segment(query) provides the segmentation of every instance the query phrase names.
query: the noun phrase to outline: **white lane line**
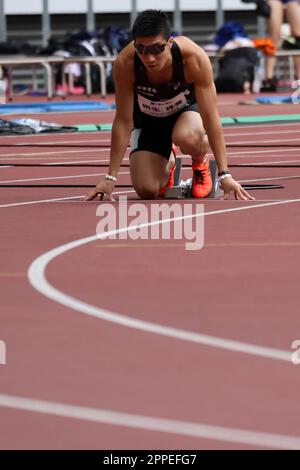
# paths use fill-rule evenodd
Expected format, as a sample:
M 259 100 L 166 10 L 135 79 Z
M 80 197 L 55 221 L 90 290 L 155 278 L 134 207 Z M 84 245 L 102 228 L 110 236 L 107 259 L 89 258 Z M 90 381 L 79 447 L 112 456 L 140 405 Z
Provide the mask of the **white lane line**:
M 110 140 L 100 141 L 96 141 L 99 145 L 108 143 L 108 147 L 103 149 L 104 148 L 98 147 L 93 149 L 89 148 L 68 150 L 50 151 L 45 152 L 42 148 L 39 152 L 35 152 L 11 153 L 3 154 L 2 157 L 24 156 L 43 155 L 54 155 L 58 153 L 74 153 L 107 151 L 110 145 Z M 275 140 L 277 139 L 257 141 L 256 140 L 255 144 L 261 144 L 261 146 L 267 143 L 282 143 L 287 142 L 293 145 L 294 142 L 299 142 L 300 139 L 295 138 L 291 139 L 281 139 Z M 253 145 L 253 141 L 231 141 L 226 143 L 229 145 Z M 55 142 L 56 147 L 58 142 L 54 141 L 49 143 L 50 144 Z M 86 145 L 92 141 L 85 141 Z M 266 132 L 265 135 L 270 135 L 270 133 Z M 227 135 L 224 137 L 228 137 L 231 135 Z M 284 150 L 281 148 L 281 152 Z M 256 132 L 254 135 L 257 136 Z M 250 135 L 248 134 L 242 134 L 245 135 Z M 275 133 L 279 134 L 280 132 Z M 299 131 L 293 131 L 298 132 Z
M 108 139 L 89 139 L 87 135 L 87 138 L 83 140 L 71 139 L 73 140 L 60 140 L 56 138 L 55 140 L 42 140 L 38 142 L 18 142 L 13 146 L 19 147 L 35 145 L 52 145 L 59 146 L 59 144 L 65 145 L 88 144 L 92 143 L 101 144 L 110 144 L 112 140 Z M 227 128 L 225 128 L 224 136 L 229 137 L 233 137 L 257 135 L 272 135 L 273 133 L 277 135 L 282 134 L 299 134 L 299 129 L 291 130 L 292 129 L 284 130 L 279 130 L 258 132 L 254 130 L 253 132 L 246 132 L 228 133 L 226 132 Z M 30 137 L 39 138 L 46 137 L 46 135 L 30 135 L 26 137 Z M 101 137 L 107 134 L 111 135 L 111 131 L 101 131 Z M 96 131 L 88 134 L 97 135 Z M 1 146 L 5 146 L 5 143 L 0 141 Z M 67 134 L 60 134 L 55 137 L 61 136 Z M 75 137 L 79 136 L 76 134 L 71 134 Z M 5 136 L 8 137 L 12 137 L 15 139 L 16 136 Z M 48 139 L 50 134 L 47 134 Z M 243 131 L 244 127 L 240 130 Z
M 295 175 L 291 176 L 282 176 L 272 177 L 260 178 L 252 179 L 242 180 L 238 179 L 239 183 L 256 182 L 262 181 L 281 180 L 295 179 L 300 178 L 300 175 Z M 263 164 L 263 163 L 267 164 L 268 163 L 287 163 L 287 161 L 279 162 L 273 161 L 275 162 L 262 162 L 258 164 Z M 188 168 L 182 168 L 182 170 L 191 170 Z M 295 162 L 293 160 L 289 162 Z M 247 165 L 247 163 L 244 164 Z M 296 162 L 298 161 L 297 159 Z M 292 170 L 294 169 L 289 169 Z
M 238 127 L 236 125 L 228 126 L 224 127 L 223 130 L 225 137 L 245 136 L 258 135 L 271 135 L 273 128 L 284 128 L 289 127 L 293 124 L 293 127 L 300 125 L 300 123 L 294 122 L 293 123 L 281 124 L 264 124 L 263 126 L 265 128 L 270 128 L 270 131 L 266 132 L 256 132 L 255 129 L 263 127 L 262 125 L 245 125 Z M 89 136 L 99 136 L 99 131 L 93 131 L 88 133 L 86 140 L 70 140 L 60 141 L 56 139 L 51 141 L 42 141 L 36 142 L 48 145 L 60 143 L 65 144 L 98 143 L 110 143 L 110 139 L 98 140 L 100 139 L 88 139 Z M 298 133 L 300 130 L 285 130 L 281 131 L 277 129 L 274 133 L 278 134 L 291 133 Z M 26 136 L 26 139 L 33 139 L 47 137 L 49 138 L 50 134 L 45 135 L 30 135 Z M 253 132 L 240 132 L 232 134 L 226 132 L 234 129 L 244 131 L 245 129 L 254 130 Z M 0 139 L 0 145 L 5 145 L 5 142 L 7 139 L 12 139 L 14 140 L 20 136 L 12 135 L 14 136 L 5 136 L 5 139 L 2 143 Z M 111 131 L 101 131 L 101 136 L 111 135 Z M 26 145 L 30 146 L 30 142 L 25 142 L 17 143 L 16 146 L 21 146 Z M 59 136 L 70 136 L 70 133 L 60 133 Z M 77 134 L 71 134 L 77 137 Z
M 278 180 L 282 180 L 295 179 L 300 178 L 300 175 L 295 175 L 293 176 L 275 177 L 261 178 L 257 179 L 239 180 L 240 183 L 252 182 L 265 181 Z
M 225 427 L 216 426 L 200 423 L 176 420 L 112 411 L 103 409 L 71 405 L 63 403 L 33 399 L 16 396 L 0 394 L 0 405 L 1 407 L 48 415 L 81 420 L 97 423 L 106 424 L 150 431 L 166 433 L 192 437 L 202 439 L 208 439 L 225 442 L 230 442 L 266 448 L 300 450 L 300 438 L 295 436 L 284 435 Z
M 44 156 L 39 154 L 39 156 L 35 157 L 20 157 L 16 154 L 17 155 L 12 155 L 11 157 L 5 158 L 0 157 L 0 161 L 11 161 L 12 157 L 18 160 L 19 161 L 25 161 L 23 162 L 30 161 L 35 161 L 42 162 L 45 160 L 55 159 L 59 163 L 61 159 L 67 159 L 65 158 L 76 159 L 85 158 L 85 157 L 81 155 L 75 156 L 77 155 L 73 155 L 67 156 L 68 155 L 50 156 Z M 100 163 L 104 157 L 105 160 L 109 157 L 105 155 L 99 155 L 99 157 L 90 155 L 91 156 L 86 156 L 86 158 L 96 158 L 100 159 Z
M 14 180 L 0 181 L 0 185 L 3 184 L 10 183 L 29 182 L 40 181 L 53 180 L 70 179 L 88 177 L 96 176 L 94 177 L 103 176 L 107 173 L 96 173 L 96 172 L 92 174 L 68 175 L 69 176 L 58 176 L 48 177 L 29 179 L 22 179 Z M 119 172 L 118 174 L 122 175 L 129 174 L 129 170 L 125 172 Z
M 88 155 L 89 149 L 78 152 L 79 151 L 74 152 L 72 151 L 48 152 L 46 153 L 42 152 L 34 153 L 12 154 L 8 154 L 0 156 L 0 161 L 9 161 L 13 158 L 17 158 L 19 160 L 24 160 L 24 161 L 40 159 L 40 158 L 44 159 L 55 158 L 57 159 L 62 158 L 67 158 L 69 157 L 65 155 L 60 155 L 56 156 L 56 154 L 75 153 L 81 153 L 86 152 Z M 299 148 L 286 148 L 282 149 L 276 148 L 274 149 L 264 150 L 255 150 L 231 151 L 227 151 L 227 156 L 237 156 L 254 154 L 254 156 L 258 155 L 259 156 L 270 153 L 275 154 L 273 153 L 277 153 L 284 154 L 288 152 L 299 152 Z M 96 149 L 97 152 L 109 152 L 109 149 L 103 149 L 99 148 L 101 149 Z M 76 158 L 80 158 L 80 156 L 71 155 L 69 158 Z M 192 158 L 188 155 L 177 155 L 186 158 Z M 210 156 L 214 156 L 209 152 L 207 155 Z M 91 158 L 95 157 L 89 156 Z M 240 158 L 245 158 L 244 156 Z M 32 156 L 36 155 L 36 157 Z
M 299 134 L 299 129 L 295 130 L 289 130 L 283 130 L 282 131 L 278 130 L 274 130 L 274 132 L 270 131 L 258 132 L 256 131 L 252 132 L 228 133 L 224 133 L 225 137 L 230 137 L 249 136 L 249 137 L 252 135 L 256 136 L 259 135 L 267 135 L 269 136 L 273 134 L 279 135 L 280 134 Z
M 272 164 L 276 164 L 295 163 L 300 163 L 300 160 L 274 160 L 272 161 L 268 160 L 270 161 L 258 162 L 254 162 L 254 163 L 250 161 L 241 163 L 240 165 L 243 165 L 239 168 L 241 168 L 245 165 L 252 165 L 250 164 L 261 165 L 268 164 L 268 165 Z M 188 170 L 192 168 L 183 167 L 182 170 Z M 212 157 L 213 157 L 213 155 L 208 153 L 207 156 Z M 238 155 L 235 157 L 232 156 L 231 158 L 239 158 L 239 157 L 239 155 Z M 241 158 L 247 158 L 247 156 L 242 156 L 244 157 L 240 157 Z M 187 156 L 182 156 L 182 158 L 187 158 Z M 251 158 L 255 158 L 253 157 L 248 157 Z M 247 166 L 244 167 L 247 168 Z M 249 170 L 251 169 L 250 167 Z
M 108 143 L 110 144 L 111 140 L 109 139 L 89 139 L 87 136 L 87 139 L 81 140 L 71 139 L 73 140 L 62 140 L 62 141 L 58 139 L 57 138 L 51 141 L 48 141 L 40 140 L 37 142 L 18 142 L 15 144 L 13 144 L 13 146 L 19 147 L 31 147 L 32 145 L 36 146 L 41 145 L 42 148 L 44 144 L 45 145 L 55 145 L 55 147 L 59 146 L 59 144 L 65 145 L 82 144 L 88 144 L 93 143 L 102 144 L 100 145 Z M 30 137 L 36 137 L 40 138 L 44 136 L 43 135 L 39 135 L 37 136 L 27 136 Z M 5 143 L 0 141 L 1 147 L 5 147 Z M 13 136 L 14 140 L 16 136 Z M 7 137 L 11 137 L 12 136 L 5 136 Z M 12 144 L 9 144 L 10 147 Z M 46 136 L 49 137 L 49 135 Z M 55 136 L 58 137 L 58 135 Z
M 236 132 L 239 128 L 241 131 L 245 129 L 261 129 L 270 128 L 272 132 L 274 127 L 279 128 L 287 128 L 300 126 L 300 122 L 299 122 L 293 121 L 295 122 L 281 123 L 268 123 L 270 124 L 264 123 L 265 124 L 239 125 L 234 124 L 230 125 L 227 125 L 223 127 L 223 131 L 232 130 L 233 128 Z
M 92 149 L 88 148 L 84 149 L 65 150 L 65 149 L 58 151 L 49 151 L 45 152 L 42 148 L 39 152 L 34 152 L 14 153 L 10 153 L 4 154 L 0 157 L 12 157 L 16 158 L 20 157 L 33 156 L 43 157 L 45 155 L 55 155 L 60 154 L 58 155 L 65 154 L 86 153 L 104 152 L 108 152 L 109 151 L 109 147 L 105 148 L 98 148 Z
M 74 199 L 79 199 L 83 200 L 83 199 L 85 195 L 80 195 L 78 196 L 71 196 L 60 198 L 56 198 L 41 200 L 27 201 L 16 203 L 12 203 L 4 204 L 0 205 L 0 208 L 18 207 L 19 206 L 30 205 L 46 203 L 61 202 L 65 202 L 63 201 L 70 202 L 77 202 L 75 201 L 70 201 Z M 131 193 L 135 193 L 135 191 L 133 190 L 127 190 L 129 191 L 125 191 L 115 192 L 113 193 L 114 195 Z M 99 201 L 95 201 L 93 202 L 98 202 L 99 204 Z
M 234 178 L 240 183 L 255 182 L 273 180 L 296 179 L 300 178 L 300 175 L 290 176 L 286 176 L 268 177 L 264 178 L 250 179 L 244 180 L 237 178 L 234 174 Z M 191 169 L 189 168 L 182 168 L 182 171 L 186 171 L 185 170 L 189 171 Z M 210 200 L 206 199 L 205 198 L 205 202 L 207 202 Z M 292 170 L 294 169 L 289 169 Z
M 75 163 L 73 164 L 80 163 L 105 163 L 111 161 L 108 159 L 100 159 L 102 160 L 97 159 L 97 160 L 93 159 L 93 160 L 70 161 L 60 162 L 58 163 L 61 164 L 70 164 Z M 276 160 L 272 161 L 267 161 L 254 163 L 258 165 L 269 164 L 275 163 L 274 164 L 295 163 L 300 163 L 300 160 Z M 47 165 L 54 165 L 59 162 L 52 162 L 54 163 L 47 163 Z M 129 158 L 127 157 L 126 157 L 122 160 L 128 162 L 129 162 Z M 213 157 L 212 153 L 208 153 L 208 157 L 209 156 Z M 182 155 L 178 155 L 178 157 L 182 157 Z M 249 162 L 249 164 L 253 164 L 253 162 Z M 245 162 L 244 165 L 247 165 L 247 162 Z M 186 156 L 190 158 L 192 157 Z M 43 165 L 40 166 L 43 167 Z
M 42 163 L 41 162 L 40 167 L 54 166 L 58 163 L 61 165 L 66 164 L 66 168 L 69 166 L 67 165 L 78 164 L 93 163 L 97 164 L 108 163 L 110 162 L 110 160 L 106 158 L 101 158 L 99 161 L 99 158 L 95 159 L 97 157 L 93 157 L 93 160 L 77 160 L 73 161 L 67 160 L 69 161 L 50 162 L 46 164 Z M 124 157 L 123 161 L 129 161 L 129 159 L 128 157 Z M 12 167 L 15 165 L 10 165 L 6 167 Z
M 259 165 L 267 165 L 278 164 L 295 163 L 300 163 L 300 160 L 277 160 L 273 161 L 267 161 L 254 163 L 252 162 L 248 162 L 250 163 L 245 162 L 241 164 L 242 166 L 240 167 L 243 167 L 243 165 L 253 164 L 258 166 Z M 254 166 L 253 168 L 255 168 Z M 271 166 L 270 168 L 272 168 Z M 282 169 L 281 167 L 280 169 Z
M 70 196 L 62 198 L 47 199 L 43 200 L 27 201 L 22 202 L 18 203 L 12 203 L 4 204 L 0 205 L 0 208 L 19 207 L 17 206 L 31 205 L 44 203 L 53 202 L 58 202 L 71 199 L 80 199 L 84 197 L 83 195 L 79 196 Z
M 300 139 L 296 138 L 293 138 L 289 139 L 281 139 L 275 140 L 277 139 L 265 140 L 260 140 L 262 141 L 256 140 L 254 143 L 253 140 L 249 141 L 232 141 L 231 140 L 230 145 L 234 144 L 235 145 L 249 145 L 250 146 L 254 144 L 263 146 L 268 143 L 268 144 L 281 143 L 279 144 L 284 143 L 286 142 L 292 145 L 295 143 L 293 142 L 299 142 L 300 140 Z
M 60 160 L 59 164 L 66 164 L 71 165 L 72 164 L 77 164 L 94 163 L 99 163 L 97 164 L 105 163 L 109 163 L 110 160 L 108 159 L 104 159 L 98 160 L 100 159 L 95 160 L 96 157 L 95 156 L 93 160 L 81 160 L 71 161 L 67 161 L 61 162 Z M 52 163 L 47 163 L 47 166 L 52 165 L 50 166 L 55 165 L 59 162 L 51 162 Z M 41 166 L 43 166 L 42 164 Z M 66 167 L 68 166 L 66 165 Z
M 268 157 L 263 154 L 267 154 L 272 153 L 271 157 L 272 157 L 274 153 L 280 153 L 281 155 L 286 153 L 293 152 L 298 152 L 299 155 L 299 150 L 298 148 L 294 148 L 280 149 L 276 148 L 278 149 L 260 150 L 255 150 L 231 151 L 227 152 L 227 155 L 232 156 L 247 155 L 249 154 L 253 155 L 254 153 L 254 157 L 257 155 L 261 156 L 262 153 L 266 158 Z
M 282 149 L 260 150 L 254 150 L 232 151 L 227 151 L 227 156 L 231 158 L 247 158 L 249 155 L 249 158 L 253 158 L 260 157 L 268 158 L 269 155 L 264 155 L 267 154 L 273 154 L 269 156 L 271 158 L 273 157 L 275 153 L 280 153 L 280 157 L 281 157 L 286 153 L 293 152 L 297 152 L 299 155 L 299 149 L 295 148 L 289 148 L 287 149 Z M 213 157 L 213 154 L 209 151 L 206 156 Z M 189 156 L 184 154 L 184 158 L 192 158 Z
M 60 161 L 60 159 L 68 158 L 68 157 L 60 156 L 62 157 L 43 157 L 43 160 L 48 160 L 54 158 L 58 160 L 54 162 L 50 162 L 46 164 L 45 165 L 41 164 L 41 168 L 46 167 L 47 169 L 47 165 L 63 164 L 90 163 L 109 163 L 109 158 L 94 157 L 90 157 L 94 160 L 74 160 Z M 259 157 L 272 158 L 272 157 L 279 158 L 283 155 L 276 156 L 274 153 L 283 153 L 277 150 L 276 152 L 270 151 L 257 151 L 259 152 L 252 151 L 246 152 L 227 152 L 228 158 L 242 158 L 240 159 L 249 158 L 256 158 L 257 154 L 273 153 L 271 155 L 258 155 Z M 279 161 L 275 160 L 273 161 L 255 162 L 255 164 L 280 163 L 285 163 L 300 162 L 300 160 L 281 160 Z M 33 157 L 23 157 L 17 159 L 26 162 L 31 160 L 35 161 L 38 159 Z M 187 155 L 179 155 L 177 156 L 188 160 L 192 158 Z M 0 156 L 0 160 L 11 161 L 11 158 L 3 158 L 2 160 Z M 14 165 L 5 165 L 5 167 L 0 167 L 3 168 L 14 167 Z M 122 161 L 129 162 L 128 155 Z M 296 149 L 287 149 L 288 152 L 292 151 L 293 152 L 298 150 Z M 207 156 L 213 158 L 213 154 L 208 152 Z M 80 158 L 80 156 L 70 156 L 69 158 Z M 252 155 L 249 154 L 256 154 Z
M 77 175 L 61 176 L 45 177 L 30 179 L 6 180 L 0 181 L 0 185 L 3 184 L 14 183 L 27 182 L 42 181 L 51 180 L 70 179 L 87 177 L 96 176 L 103 176 L 105 173 L 94 173 L 92 174 L 83 174 Z M 243 180 L 239 182 L 262 181 L 276 179 L 292 179 L 296 177 L 294 176 L 292 177 L 285 177 L 263 178 L 259 179 Z M 262 162 L 258 163 L 259 165 L 271 163 L 279 163 L 298 162 L 298 160 L 291 160 L 289 161 L 284 161 Z M 129 174 L 128 170 L 127 172 L 121 172 L 118 174 L 122 175 Z M 12 168 L 12 166 L 7 166 L 3 167 L 0 167 L 0 169 L 5 168 Z M 182 170 L 190 170 L 190 168 L 182 168 Z M 62 163 L 68 163 L 67 161 Z M 52 165 L 51 163 L 48 165 Z M 52 164 L 55 165 L 55 163 Z
M 102 159 L 102 157 L 99 161 L 99 158 L 95 159 L 96 158 L 95 156 L 93 160 L 89 160 L 61 161 L 52 162 L 44 163 L 39 164 L 39 167 L 44 168 L 42 167 L 54 166 L 58 164 L 60 165 L 64 165 L 65 164 L 67 168 L 73 164 L 81 164 L 90 163 L 99 164 L 108 163 L 111 161 L 108 159 Z M 4 165 L 6 166 L 1 166 L 0 169 L 3 168 L 13 168 L 16 166 L 14 165 Z M 123 159 L 123 163 L 125 161 L 129 162 L 129 160 L 128 156 Z
M 138 229 L 137 226 L 131 226 L 105 233 L 94 235 L 67 243 L 45 253 L 33 261 L 28 270 L 28 276 L 30 284 L 39 292 L 46 297 L 67 307 L 76 311 L 104 320 L 109 321 L 127 327 L 156 334 L 203 345 L 262 357 L 290 362 L 292 354 L 288 351 L 265 347 L 243 342 L 197 333 L 146 321 L 109 311 L 87 303 L 68 295 L 56 288 L 48 282 L 45 272 L 49 263 L 59 256 L 69 251 L 94 241 Z M 204 216 L 237 212 L 248 210 L 274 206 L 296 202 L 300 202 L 300 198 L 291 200 L 277 201 L 271 203 L 257 204 L 208 212 Z M 190 215 L 156 221 L 140 225 L 139 229 L 146 227 L 202 216 L 202 214 L 194 214 Z
M 264 128 L 270 128 L 269 134 L 272 133 L 273 128 L 287 128 L 300 126 L 300 123 L 295 121 L 296 122 L 282 123 L 260 124 L 243 125 L 237 126 L 236 124 L 228 125 L 222 129 L 226 136 L 227 130 L 239 130 L 243 131 L 246 129 L 252 130 Z M 111 131 L 96 131 L 92 131 L 85 134 L 81 133 L 80 132 L 81 136 L 86 135 L 87 137 L 92 136 L 106 136 L 106 134 L 111 135 Z M 49 138 L 52 134 L 35 135 L 34 134 L 26 136 L 26 139 L 39 139 L 43 137 L 47 137 Z M 9 135 L 4 137 L 5 141 L 9 139 L 15 140 L 17 138 L 24 138 L 24 136 Z M 70 137 L 70 133 L 60 133 L 55 136 L 66 136 Z M 77 133 L 73 134 L 74 137 L 79 137 Z M 73 143 L 74 140 L 70 141 L 66 141 L 66 143 Z M 84 141 L 74 141 L 77 142 L 81 142 L 85 143 L 87 141 L 83 140 Z M 48 142 L 51 144 L 57 140 L 55 140 Z M 251 131 L 249 134 L 250 135 L 254 134 Z M 94 141 L 99 143 L 99 139 Z M 51 112 L 46 114 L 52 114 Z M 9 115 L 10 118 L 13 115 Z
M 37 155 L 39 156 L 44 155 L 52 155 L 64 153 L 64 154 L 73 153 L 105 152 L 109 150 L 109 146 L 106 148 L 101 148 L 101 147 L 93 149 L 89 148 L 83 149 L 64 150 L 56 151 L 48 151 L 46 152 L 42 149 L 38 152 L 10 153 L 1 155 L 1 160 L 3 156 L 4 157 L 32 156 Z M 277 140 L 267 140 L 256 142 L 257 144 L 261 144 L 262 148 L 266 143 L 279 143 L 288 142 L 292 145 L 295 142 L 299 142 L 300 139 L 293 139 L 291 142 L 291 139 L 281 139 Z M 272 152 L 277 151 L 284 152 L 292 150 L 300 150 L 296 148 L 294 149 L 288 149 L 284 148 L 280 149 L 275 149 L 259 151 L 257 150 L 250 152 L 253 153 Z M 228 145 L 238 145 L 240 144 L 245 145 L 249 144 L 249 145 L 253 144 L 253 141 L 235 141 L 231 142 L 227 142 Z

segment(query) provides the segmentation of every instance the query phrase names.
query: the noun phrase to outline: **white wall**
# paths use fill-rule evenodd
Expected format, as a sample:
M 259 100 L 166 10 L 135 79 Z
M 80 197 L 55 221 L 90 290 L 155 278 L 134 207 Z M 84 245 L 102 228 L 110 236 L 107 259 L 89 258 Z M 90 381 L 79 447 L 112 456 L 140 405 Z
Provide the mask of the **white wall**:
M 42 11 L 42 0 L 28 0 L 24 1 L 18 0 L 4 0 L 5 14 L 40 14 Z M 48 0 L 49 8 L 49 13 L 85 13 L 87 6 L 87 0 L 74 0 L 70 1 L 64 0 Z M 131 0 L 94 0 L 94 11 L 99 13 L 104 12 L 129 12 L 131 9 Z M 181 0 L 181 11 L 216 10 L 217 0 Z M 149 8 L 159 8 L 166 11 L 173 11 L 175 2 L 172 0 L 137 0 L 137 7 L 139 11 Z M 223 10 L 241 10 L 254 9 L 254 4 L 246 4 L 241 2 L 241 0 L 223 0 Z

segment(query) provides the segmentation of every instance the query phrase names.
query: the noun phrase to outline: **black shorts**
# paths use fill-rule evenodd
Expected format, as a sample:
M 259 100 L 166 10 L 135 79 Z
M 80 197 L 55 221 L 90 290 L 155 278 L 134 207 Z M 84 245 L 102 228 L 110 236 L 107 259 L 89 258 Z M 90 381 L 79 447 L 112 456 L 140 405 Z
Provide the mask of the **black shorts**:
M 178 118 L 183 112 L 192 111 L 199 112 L 197 104 L 195 103 L 183 109 L 180 113 L 176 113 L 176 115 L 166 118 L 158 118 L 144 125 L 140 128 L 134 128 L 131 135 L 130 150 L 130 155 L 138 151 L 147 151 L 159 154 L 167 159 L 170 157 L 172 146 L 172 134 L 173 128 Z

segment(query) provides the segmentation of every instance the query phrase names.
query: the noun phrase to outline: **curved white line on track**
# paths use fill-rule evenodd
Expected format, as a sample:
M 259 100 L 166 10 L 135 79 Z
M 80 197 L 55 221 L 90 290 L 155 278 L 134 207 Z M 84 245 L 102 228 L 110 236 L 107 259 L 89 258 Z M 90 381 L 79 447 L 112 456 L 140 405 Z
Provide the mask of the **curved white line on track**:
M 300 450 L 300 439 L 299 437 L 246 430 L 215 426 L 205 424 L 152 417 L 141 415 L 131 414 L 95 408 L 77 406 L 66 404 L 0 394 L 0 406 L 7 408 L 56 416 L 112 425 L 122 426 L 130 428 L 188 436 L 195 438 L 210 439 L 220 441 L 237 443 L 261 447 L 265 447 L 277 449 L 296 450 Z
M 194 343 L 262 357 L 290 362 L 291 360 L 291 352 L 287 351 L 226 339 L 184 330 L 146 321 L 141 320 L 124 315 L 105 310 L 93 305 L 89 304 L 64 293 L 50 284 L 47 279 L 45 273 L 47 265 L 57 257 L 71 250 L 79 247 L 91 242 L 114 235 L 135 230 L 137 226 L 132 226 L 98 235 L 91 236 L 67 243 L 45 253 L 37 258 L 30 266 L 28 272 L 29 283 L 40 293 L 50 299 L 76 311 L 104 320 L 109 321 L 127 327 Z M 281 204 L 286 204 L 294 202 L 300 202 L 300 199 L 294 199 L 260 204 L 256 204 L 234 208 L 213 211 L 205 213 L 204 216 L 229 213 L 274 206 Z M 191 215 L 147 223 L 139 226 L 139 228 L 152 226 L 175 221 L 201 216 L 202 214 Z

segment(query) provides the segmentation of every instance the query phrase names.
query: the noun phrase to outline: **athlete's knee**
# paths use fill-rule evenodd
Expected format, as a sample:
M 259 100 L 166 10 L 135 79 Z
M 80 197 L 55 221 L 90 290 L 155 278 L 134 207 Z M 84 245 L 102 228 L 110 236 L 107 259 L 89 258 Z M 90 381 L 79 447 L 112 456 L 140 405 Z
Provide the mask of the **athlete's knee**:
M 201 133 L 196 131 L 192 129 L 185 128 L 184 130 L 182 129 L 179 135 L 175 136 L 174 137 L 174 141 L 176 145 L 178 145 L 183 153 L 191 153 L 191 150 L 193 150 L 200 146 L 199 145 L 201 140 Z
M 196 131 L 192 129 L 187 129 L 181 137 L 179 142 L 175 142 L 180 146 L 180 148 L 183 153 L 192 155 L 199 154 L 203 155 L 203 154 L 207 153 L 209 144 L 207 137 L 205 133 L 200 131 Z
M 141 199 L 153 199 L 158 195 L 159 191 L 159 186 L 157 185 L 151 185 L 147 184 L 147 185 L 140 184 L 136 186 L 135 185 L 135 190 L 138 195 Z

